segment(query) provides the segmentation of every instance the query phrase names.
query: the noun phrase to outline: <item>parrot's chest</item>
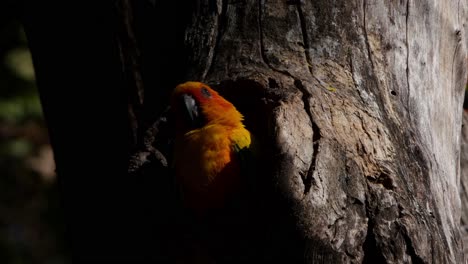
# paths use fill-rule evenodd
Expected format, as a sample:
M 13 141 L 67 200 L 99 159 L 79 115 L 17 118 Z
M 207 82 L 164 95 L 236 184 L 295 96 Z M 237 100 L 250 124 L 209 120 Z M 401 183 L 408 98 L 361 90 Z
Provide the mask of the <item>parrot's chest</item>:
M 190 132 L 184 135 L 176 141 L 176 174 L 179 181 L 183 184 L 185 188 L 195 191 L 202 191 L 215 182 L 216 178 L 221 176 L 225 171 L 226 166 L 232 161 L 232 151 L 231 132 L 227 129 L 221 126 L 212 126 L 205 128 Z

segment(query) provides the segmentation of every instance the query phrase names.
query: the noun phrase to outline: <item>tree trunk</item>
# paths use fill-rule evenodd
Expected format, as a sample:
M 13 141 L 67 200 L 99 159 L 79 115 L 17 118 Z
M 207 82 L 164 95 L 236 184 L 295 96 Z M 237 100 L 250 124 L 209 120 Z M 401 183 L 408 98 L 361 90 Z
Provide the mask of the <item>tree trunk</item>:
M 259 1 L 217 2 L 199 1 L 187 31 L 187 45 L 194 53 L 189 65 L 195 65 L 188 74 L 188 79 L 200 79 L 210 83 L 231 84 L 228 93 L 249 95 L 251 89 L 262 89 L 262 95 L 271 107 L 264 118 L 271 120 L 265 131 L 252 130 L 261 138 L 269 136 L 276 152 L 270 157 L 277 165 L 272 172 L 273 180 L 293 208 L 294 221 L 303 236 L 306 256 L 313 262 L 332 257 L 339 262 L 400 263 L 463 263 L 463 255 L 459 231 L 460 201 L 458 196 L 459 168 L 459 134 L 462 98 L 466 75 L 465 3 L 458 1 L 439 2 L 435 1 L 364 1 L 360 3 L 345 1 Z M 327 249 L 324 253 L 317 250 L 317 245 Z
M 161 248 L 179 243 L 183 236 L 175 236 L 177 213 L 168 167 L 170 163 L 170 119 L 166 111 L 168 95 L 177 83 L 187 80 L 201 80 L 216 88 L 244 114 L 247 127 L 259 142 L 261 155 L 256 182 L 258 214 L 249 231 L 255 233 L 255 259 L 260 262 L 284 259 L 291 262 L 324 263 L 464 263 L 460 227 L 459 166 L 461 113 L 464 87 L 466 82 L 466 1 L 325 1 L 243 1 L 199 0 L 177 6 L 169 1 L 137 1 L 121 0 L 118 6 L 118 47 L 126 88 L 130 93 L 128 104 L 131 136 L 128 141 L 131 152 L 129 173 L 137 181 L 135 189 L 146 191 L 145 200 L 158 215 L 150 218 L 155 227 L 156 253 L 160 259 L 170 252 Z M 165 36 L 154 42 L 153 35 Z M 163 45 L 156 50 L 155 43 Z

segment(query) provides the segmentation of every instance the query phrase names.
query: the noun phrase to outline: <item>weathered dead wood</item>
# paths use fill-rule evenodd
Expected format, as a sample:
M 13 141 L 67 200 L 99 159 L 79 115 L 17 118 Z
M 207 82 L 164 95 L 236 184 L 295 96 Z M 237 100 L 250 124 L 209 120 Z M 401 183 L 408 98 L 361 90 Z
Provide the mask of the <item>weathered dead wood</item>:
M 242 93 L 247 97 L 249 89 L 261 89 L 262 98 L 272 109 L 264 118 L 271 121 L 267 131 L 252 131 L 262 138 L 270 135 L 276 151 L 270 158 L 278 164 L 272 171 L 273 180 L 293 207 L 294 219 L 304 238 L 306 256 L 311 255 L 311 262 L 325 256 L 307 249 L 322 243 L 340 263 L 385 262 L 393 263 L 462 263 L 463 257 L 459 231 L 460 205 L 458 194 L 459 133 L 462 95 L 466 75 L 465 2 L 459 1 L 267 1 L 198 1 L 186 34 L 186 44 L 194 52 L 187 77 L 221 85 L 227 81 L 233 82 L 232 89 L 225 89 L 226 95 Z

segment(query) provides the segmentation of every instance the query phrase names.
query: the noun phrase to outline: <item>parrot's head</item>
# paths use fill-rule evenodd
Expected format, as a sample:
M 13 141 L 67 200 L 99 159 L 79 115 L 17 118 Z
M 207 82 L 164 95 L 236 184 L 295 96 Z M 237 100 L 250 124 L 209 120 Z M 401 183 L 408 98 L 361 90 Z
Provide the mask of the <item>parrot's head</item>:
M 235 127 L 241 125 L 242 125 L 243 116 L 236 109 L 233 104 L 228 101 L 207 85 L 203 83 L 190 81 L 178 85 L 173 92 L 171 100 L 171 108 L 175 116 L 177 126 L 180 131 L 187 132 L 195 129 L 199 129 L 207 125 L 216 124 Z

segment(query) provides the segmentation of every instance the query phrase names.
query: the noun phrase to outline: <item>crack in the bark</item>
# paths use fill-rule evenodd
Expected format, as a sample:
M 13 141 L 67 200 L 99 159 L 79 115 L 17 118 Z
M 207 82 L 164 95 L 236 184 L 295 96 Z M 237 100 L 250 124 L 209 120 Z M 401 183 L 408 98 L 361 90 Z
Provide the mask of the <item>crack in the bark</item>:
M 319 144 L 321 137 L 321 133 L 320 129 L 314 120 L 311 110 L 310 99 L 312 95 L 310 93 L 297 78 L 294 83 L 297 88 L 302 92 L 302 98 L 304 105 L 305 110 L 310 120 L 312 127 L 313 136 L 312 140 L 313 146 L 313 151 L 311 160 L 309 168 L 305 179 L 303 179 L 304 185 L 304 195 L 307 195 L 311 188 L 313 180 L 313 172 L 315 171 L 317 159 L 319 148 Z M 313 73 L 312 64 L 312 60 L 309 51 L 309 37 L 307 31 L 306 20 L 303 11 L 301 7 L 301 1 L 297 1 L 296 4 L 304 46 L 304 52 L 306 60 L 308 64 L 308 69 L 312 77 L 320 83 L 320 82 Z
M 460 37 L 461 31 L 457 30 L 457 42 L 456 46 L 454 50 L 452 62 L 452 68 L 451 72 L 452 80 L 453 80 L 452 82 L 454 86 L 452 90 L 453 91 L 457 91 L 455 85 L 456 87 L 456 74 L 455 65 L 456 57 L 458 50 L 460 46 L 460 41 L 461 41 Z M 455 77 L 454 75 L 455 73 Z
M 258 3 L 258 28 L 260 43 L 260 47 L 261 57 L 264 62 L 268 68 L 270 68 L 272 71 L 280 73 L 289 77 L 293 79 L 293 80 L 297 80 L 297 78 L 287 71 L 278 69 L 272 66 L 266 54 L 263 35 L 262 19 L 263 17 L 262 6 L 262 2 L 265 0 L 259 0 Z M 320 80 L 319 80 L 312 74 L 312 70 L 309 66 L 309 70 L 313 78 L 319 83 L 323 86 L 323 85 Z M 310 57 L 308 60 L 308 56 L 306 52 L 306 61 L 310 64 L 311 64 Z M 308 47 L 308 44 L 304 44 L 305 46 L 307 45 Z M 302 21 L 301 24 L 303 23 Z M 305 28 L 305 23 L 304 26 Z
M 311 57 L 309 53 L 309 36 L 308 36 L 306 24 L 304 15 L 302 10 L 300 1 L 299 0 L 296 4 L 297 10 L 300 22 L 301 29 L 304 45 L 305 54 L 306 60 L 308 64 L 308 69 L 312 76 L 313 75 L 312 62 Z
M 412 263 L 417 264 L 424 264 L 425 262 L 421 257 L 417 255 L 413 246 L 413 243 L 406 231 L 403 231 L 402 234 L 406 244 L 407 248 L 406 247 L 407 252 L 406 252 L 411 258 Z
M 409 58 L 410 54 L 409 47 L 409 39 L 408 28 L 409 18 L 410 4 L 410 0 L 407 0 L 406 9 L 406 22 L 405 20 L 406 26 L 405 25 L 406 35 L 406 49 L 407 53 L 406 60 L 406 76 L 408 93 L 407 98 L 407 108 L 409 112 L 410 104 L 410 91 L 411 93 L 409 77 L 410 72 L 409 67 Z M 411 114 L 410 117 L 411 119 Z
M 385 263 L 387 262 L 379 246 L 378 246 L 376 238 L 373 230 L 374 230 L 375 225 L 374 221 L 375 217 L 370 214 L 371 207 L 370 207 L 368 195 L 371 193 L 366 193 L 365 198 L 365 213 L 368 220 L 367 227 L 367 232 L 365 240 L 362 246 L 364 256 L 362 263 L 366 264 L 381 263 Z M 368 192 L 371 192 L 369 185 L 367 182 L 367 188 Z
M 211 50 L 208 54 L 207 64 L 203 73 L 202 72 L 201 80 L 204 81 L 206 80 L 206 75 L 207 77 L 209 73 L 211 73 L 213 69 L 213 65 L 216 57 L 217 52 L 215 51 L 219 50 L 219 47 L 223 33 L 227 18 L 226 14 L 228 1 L 219 0 L 217 1 L 221 1 L 221 11 L 217 18 L 217 30 L 214 30 L 213 33 L 216 37 L 215 44 Z
M 262 22 L 263 14 L 262 9 L 263 3 L 261 3 L 265 0 L 259 0 L 258 3 L 258 19 L 257 24 L 258 22 L 258 28 L 260 43 L 260 49 L 261 57 L 267 67 L 271 69 L 273 71 L 287 76 L 295 80 L 296 78 L 290 72 L 283 70 L 276 69 L 276 68 L 271 65 L 269 60 L 267 57 L 265 49 L 263 34 L 263 29 Z
M 310 100 L 311 95 L 303 85 L 301 81 L 295 78 L 294 84 L 302 93 L 302 100 L 304 104 L 304 108 L 311 122 L 312 130 L 313 134 L 312 137 L 313 151 L 309 168 L 307 174 L 302 178 L 304 185 L 304 195 L 307 195 L 311 188 L 313 181 L 313 172 L 315 171 L 318 153 L 319 151 L 319 143 L 321 138 L 321 134 L 320 129 L 317 124 L 313 121 L 311 109 Z
M 367 5 L 367 0 L 364 0 L 363 3 L 363 26 L 365 42 L 368 55 L 371 65 L 373 72 L 374 70 L 374 65 L 372 57 L 371 49 L 368 37 L 367 26 L 367 19 L 366 15 L 367 15 L 366 9 Z
M 313 119 L 310 102 L 311 95 L 309 91 L 305 88 L 300 80 L 287 71 L 277 69 L 271 65 L 266 55 L 263 34 L 262 20 L 263 16 L 262 8 L 263 6 L 263 0 L 259 0 L 258 3 L 258 23 L 260 38 L 260 42 L 261 56 L 266 65 L 273 71 L 286 75 L 294 80 L 294 84 L 301 92 L 305 110 L 311 122 L 313 135 L 312 138 L 313 152 L 309 168 L 306 175 L 302 173 L 301 178 L 304 184 L 304 196 L 307 195 L 311 188 L 313 181 L 312 175 L 316 166 L 316 161 L 319 149 L 319 142 L 321 138 L 320 129 Z M 307 50 L 308 44 L 308 39 L 304 16 L 300 7 L 300 3 L 296 3 L 298 10 L 300 21 L 304 44 L 304 46 Z M 311 76 L 320 83 L 320 81 L 313 75 L 311 67 L 308 67 Z M 310 56 L 305 52 L 307 63 L 311 64 Z
M 285 71 L 277 69 L 271 65 L 268 58 L 267 57 L 265 49 L 263 34 L 263 29 L 262 22 L 263 14 L 262 10 L 263 4 L 262 2 L 265 0 L 259 0 L 258 3 L 258 28 L 260 43 L 260 47 L 261 57 L 264 62 L 268 68 L 270 68 L 272 71 L 280 73 L 285 75 L 293 79 L 295 79 L 295 78 L 292 74 L 287 71 Z

